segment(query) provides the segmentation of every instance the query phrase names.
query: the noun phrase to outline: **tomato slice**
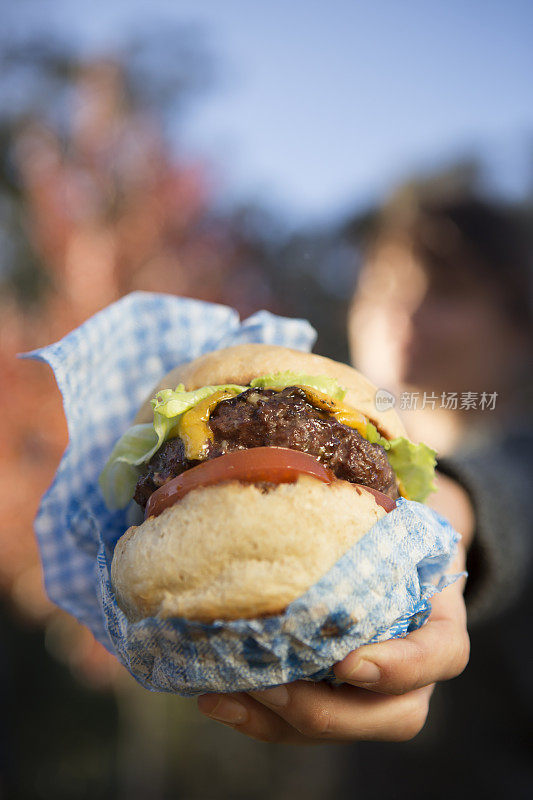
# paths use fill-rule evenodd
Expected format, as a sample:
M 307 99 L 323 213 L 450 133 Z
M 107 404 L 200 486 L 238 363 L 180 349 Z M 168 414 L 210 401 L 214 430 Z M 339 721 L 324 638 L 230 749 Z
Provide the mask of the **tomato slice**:
M 335 479 L 334 473 L 307 453 L 280 447 L 258 447 L 245 450 L 239 450 L 208 460 L 170 480 L 151 495 L 146 506 L 145 518 L 156 516 L 182 498 L 190 491 L 199 487 L 211 485 L 226 481 L 235 480 L 251 483 L 261 482 L 284 483 L 296 482 L 300 474 L 307 474 L 329 484 Z
M 151 495 L 146 506 L 145 517 L 157 516 L 194 489 L 232 480 L 236 480 L 249 483 L 265 482 L 276 483 L 291 483 L 296 481 L 301 474 L 309 475 L 328 484 L 336 479 L 334 473 L 309 454 L 299 451 L 278 447 L 258 447 L 245 450 L 238 450 L 207 461 L 170 480 Z M 388 512 L 396 506 L 395 501 L 377 490 L 354 483 L 354 488 L 371 492 L 379 504 Z
M 373 494 L 374 497 L 377 504 L 384 508 L 387 513 L 393 510 L 396 506 L 396 501 L 375 488 L 370 487 L 356 484 L 357 487 L 362 489 Z

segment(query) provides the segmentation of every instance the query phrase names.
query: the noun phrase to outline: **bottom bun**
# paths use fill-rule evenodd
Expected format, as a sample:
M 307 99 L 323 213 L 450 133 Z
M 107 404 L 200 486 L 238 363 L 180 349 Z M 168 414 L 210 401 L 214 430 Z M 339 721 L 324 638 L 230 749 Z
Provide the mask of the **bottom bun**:
M 327 484 L 310 477 L 301 476 L 296 483 L 262 486 L 231 482 L 194 490 L 160 515 L 130 528 L 117 543 L 110 572 L 118 604 L 131 621 L 150 616 L 181 617 L 206 622 L 221 619 L 227 620 L 279 613 L 320 579 L 386 512 L 375 500 L 373 494 L 340 479 Z

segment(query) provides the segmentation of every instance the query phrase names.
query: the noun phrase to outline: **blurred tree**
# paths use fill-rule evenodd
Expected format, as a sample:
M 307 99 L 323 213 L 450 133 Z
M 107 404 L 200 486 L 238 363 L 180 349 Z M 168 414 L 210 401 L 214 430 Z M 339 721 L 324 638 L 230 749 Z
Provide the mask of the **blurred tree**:
M 244 314 L 272 304 L 272 293 L 264 269 L 266 245 L 248 234 L 238 215 L 224 220 L 212 212 L 209 179 L 205 165 L 187 161 L 173 154 L 164 134 L 165 121 L 155 112 L 170 105 L 178 116 L 188 96 L 206 84 L 209 71 L 190 43 L 181 47 L 181 37 L 169 30 L 166 35 L 132 42 L 121 56 L 83 62 L 64 41 L 37 38 L 8 43 L 2 48 L 0 93 L 5 99 L 0 112 L 0 137 L 4 144 L 0 166 L 1 249 L 3 290 L 0 336 L 3 346 L 0 366 L 5 377 L 0 392 L 4 446 L 1 469 L 12 518 L 6 535 L 7 549 L 19 553 L 3 562 L 0 572 L 8 584 L 17 578 L 20 553 L 32 551 L 31 564 L 37 558 L 31 534 L 31 517 L 36 508 L 24 498 L 39 495 L 50 478 L 66 439 L 62 415 L 46 371 L 13 361 L 14 353 L 57 339 L 100 308 L 132 289 L 165 291 L 233 304 Z M 41 398 L 39 416 L 13 407 L 13 394 Z M 24 85 L 22 101 L 14 90 Z M 28 462 L 33 476 L 28 481 Z
M 238 213 L 226 220 L 213 212 L 209 174 L 205 165 L 189 161 L 173 151 L 164 132 L 180 116 L 188 99 L 208 82 L 209 65 L 191 43 L 170 31 L 162 38 L 145 36 L 111 57 L 83 60 L 75 53 L 75 45 L 52 37 L 12 39 L 3 29 L 0 56 L 0 278 L 2 293 L 0 301 L 0 519 L 0 589 L 12 618 L 6 625 L 2 648 L 8 648 L 6 675 L 16 702 L 2 718 L 17 749 L 14 768 L 28 777 L 19 796 L 82 796 L 74 785 L 66 764 L 50 761 L 52 749 L 37 747 L 28 727 L 31 709 L 46 715 L 50 748 L 61 751 L 63 714 L 53 714 L 49 705 L 62 704 L 59 674 L 36 646 L 34 634 L 23 635 L 20 625 L 44 627 L 47 651 L 69 667 L 82 684 L 105 688 L 114 684 L 124 671 L 82 627 L 46 599 L 32 526 L 38 500 L 50 482 L 68 438 L 57 390 L 49 372 L 38 364 L 16 361 L 15 354 L 56 340 L 106 304 L 134 289 L 174 292 L 235 305 L 245 315 L 273 301 L 266 271 L 266 245 L 249 234 Z M 95 706 L 80 687 L 78 701 L 88 739 L 96 734 L 106 713 L 112 739 L 117 726 L 112 704 Z M 80 775 L 93 772 L 97 748 L 76 746 L 69 751 Z M 100 796 L 110 778 L 106 772 L 91 796 Z M 172 107 L 171 122 L 162 113 Z M 38 786 L 40 771 L 47 788 Z

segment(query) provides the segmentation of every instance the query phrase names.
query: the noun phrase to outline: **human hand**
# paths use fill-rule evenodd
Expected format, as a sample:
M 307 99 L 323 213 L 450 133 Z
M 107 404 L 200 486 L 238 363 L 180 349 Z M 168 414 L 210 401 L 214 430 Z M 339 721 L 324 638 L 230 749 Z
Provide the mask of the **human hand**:
M 344 682 L 341 686 L 301 681 L 261 691 L 203 695 L 198 698 L 198 707 L 201 712 L 253 738 L 265 741 L 303 744 L 363 740 L 406 741 L 419 733 L 426 721 L 430 699 L 435 682 L 450 679 L 460 674 L 468 664 L 469 646 L 463 593 L 465 579 L 461 578 L 432 599 L 432 611 L 426 625 L 404 638 L 360 647 L 335 666 L 335 675 Z M 461 545 L 449 572 L 464 571 L 465 548 Z

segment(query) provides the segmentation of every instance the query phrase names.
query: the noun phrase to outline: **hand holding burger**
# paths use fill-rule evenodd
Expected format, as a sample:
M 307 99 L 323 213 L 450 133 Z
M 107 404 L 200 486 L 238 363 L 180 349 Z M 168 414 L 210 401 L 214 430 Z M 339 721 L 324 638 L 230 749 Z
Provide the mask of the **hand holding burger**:
M 298 681 L 258 692 L 223 694 L 207 694 L 198 698 L 198 706 L 202 713 L 246 735 L 262 741 L 298 744 L 357 741 L 406 741 L 417 735 L 425 724 L 435 682 L 454 678 L 466 668 L 469 656 L 469 639 L 466 628 L 466 615 L 463 598 L 464 582 L 463 577 L 432 599 L 432 612 L 426 625 L 403 639 L 392 639 L 382 643 L 360 647 L 335 666 L 335 675 L 344 682 L 339 687 L 323 682 Z M 465 564 L 464 548 L 461 544 L 452 569 L 462 571 Z

